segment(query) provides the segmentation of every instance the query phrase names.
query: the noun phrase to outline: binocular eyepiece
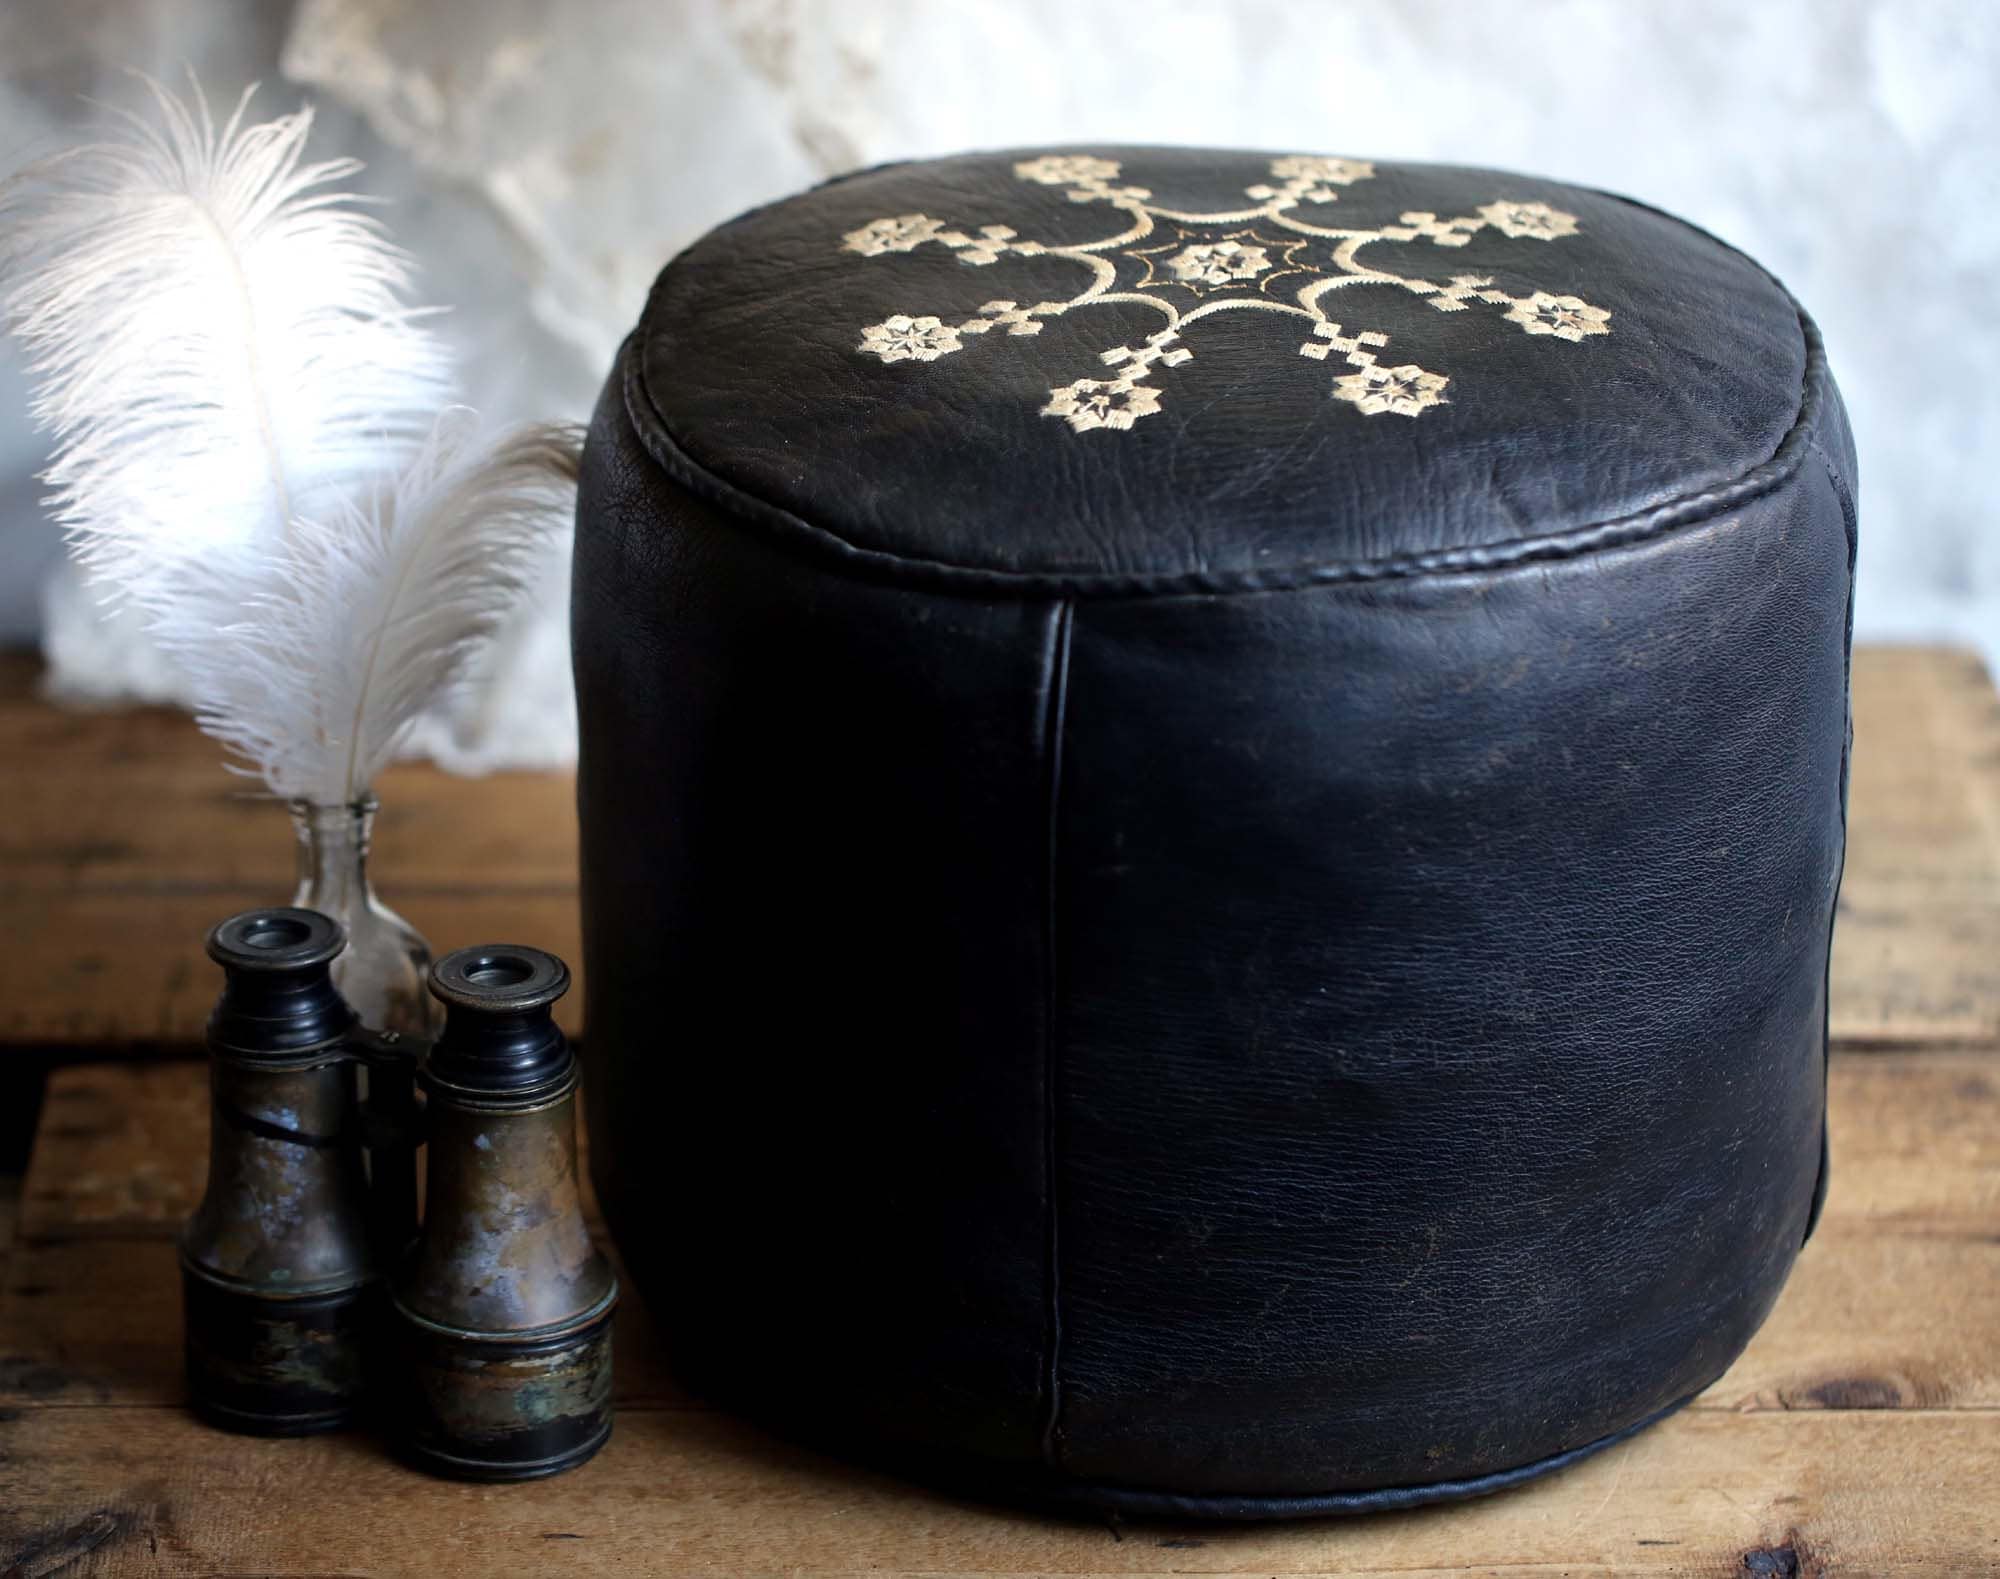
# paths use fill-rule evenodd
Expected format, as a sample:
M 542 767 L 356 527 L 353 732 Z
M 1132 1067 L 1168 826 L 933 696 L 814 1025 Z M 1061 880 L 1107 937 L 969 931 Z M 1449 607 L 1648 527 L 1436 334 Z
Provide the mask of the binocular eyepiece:
M 198 1411 L 228 1428 L 282 1436 L 331 1429 L 379 1411 L 403 1452 L 423 1467 L 459 1478 L 514 1480 L 554 1473 L 587 1459 L 609 1437 L 614 1274 L 583 1222 L 575 1128 L 576 1060 L 551 1011 L 570 983 L 563 961 L 537 949 L 495 944 L 457 951 L 433 966 L 430 991 L 447 1006 L 443 1033 L 429 1046 L 362 1028 L 330 977 L 345 936 L 335 921 L 310 910 L 269 908 L 232 917 L 210 933 L 207 952 L 224 970 L 224 987 L 209 1023 L 212 1111 L 208 1187 L 181 1240 L 189 1388 Z M 418 1223 L 415 1151 L 425 1143 L 426 1210 Z

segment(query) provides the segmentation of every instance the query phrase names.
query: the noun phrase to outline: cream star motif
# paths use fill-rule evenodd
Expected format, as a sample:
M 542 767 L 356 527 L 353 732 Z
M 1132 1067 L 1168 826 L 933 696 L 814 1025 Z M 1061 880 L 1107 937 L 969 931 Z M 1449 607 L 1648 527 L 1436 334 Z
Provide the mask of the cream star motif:
M 1179 281 L 1219 286 L 1238 280 L 1251 278 L 1271 267 L 1265 248 L 1233 240 L 1225 240 L 1220 242 L 1187 246 L 1167 261 Z
M 1334 380 L 1334 397 L 1354 403 L 1364 414 L 1373 415 L 1387 412 L 1413 417 L 1442 402 L 1442 392 L 1450 380 L 1411 364 L 1393 368 L 1372 366 Z
M 1132 288 L 1139 293 L 1158 293 L 1177 286 L 1201 300 L 1220 292 L 1251 293 L 1272 298 L 1298 285 L 1291 277 L 1323 278 L 1323 271 L 1300 257 L 1313 245 L 1309 237 L 1297 235 L 1265 235 L 1250 227 L 1216 234 L 1177 224 L 1157 226 L 1148 238 L 1154 245 L 1120 247 L 1113 256 L 1138 262 L 1143 272 Z
M 1128 431 L 1139 418 L 1158 411 L 1160 399 L 1158 391 L 1144 385 L 1125 380 L 1111 381 L 1080 380 L 1065 387 L 1051 391 L 1048 403 L 1042 409 L 1044 415 L 1065 417 L 1072 429 L 1079 432 L 1100 428 Z
M 1482 206 L 1477 212 L 1489 224 L 1506 236 L 1514 239 L 1527 238 L 1551 240 L 1577 233 L 1577 220 L 1540 202 L 1497 202 Z
M 1300 216 L 1302 205 L 1329 205 L 1377 173 L 1366 160 L 1294 154 L 1270 160 L 1269 179 L 1243 189 L 1256 207 L 1192 214 L 1158 205 L 1147 188 L 1124 184 L 1120 161 L 1089 154 L 1048 154 L 1016 163 L 1017 180 L 1060 190 L 1070 202 L 1118 210 L 1124 227 L 1093 242 L 1059 244 L 1022 236 L 1004 223 L 959 229 L 921 212 L 874 219 L 842 236 L 844 250 L 871 259 L 937 245 L 966 265 L 986 269 L 1014 257 L 1060 259 L 1078 266 L 1082 288 L 1070 297 L 1032 302 L 995 298 L 954 323 L 937 314 L 896 313 L 862 330 L 857 349 L 886 364 L 932 361 L 965 348 L 965 337 L 1032 337 L 1048 322 L 1103 300 L 1148 307 L 1161 314 L 1161 328 L 1136 345 L 1117 345 L 1098 354 L 1115 378 L 1084 378 L 1050 389 L 1041 414 L 1062 419 L 1072 432 L 1124 432 L 1163 407 L 1155 378 L 1194 359 L 1185 332 L 1207 316 L 1249 309 L 1295 316 L 1311 324 L 1298 354 L 1320 362 L 1337 357 L 1349 370 L 1332 379 L 1329 396 L 1365 418 L 1391 414 L 1415 419 L 1443 405 L 1450 377 L 1409 363 L 1386 367 L 1378 360 L 1390 337 L 1378 330 L 1347 332 L 1324 311 L 1332 293 L 1346 288 L 1400 289 L 1449 314 L 1489 305 L 1529 335 L 1575 344 L 1611 332 L 1611 313 L 1574 295 L 1510 293 L 1488 275 L 1454 274 L 1441 282 L 1361 260 L 1363 249 L 1384 242 L 1464 249 L 1484 230 L 1510 241 L 1558 242 L 1579 232 L 1577 217 L 1537 200 L 1498 198 L 1463 216 L 1409 210 L 1374 228 L 1331 228 Z
M 1538 291 L 1526 299 L 1513 302 L 1506 315 L 1509 320 L 1519 323 L 1530 335 L 1549 335 L 1574 343 L 1590 335 L 1607 334 L 1610 314 L 1574 296 L 1558 296 Z
M 941 222 L 919 213 L 875 220 L 843 238 L 847 249 L 870 257 L 892 252 L 908 252 L 939 235 L 944 228 Z
M 908 360 L 930 361 L 960 349 L 962 345 L 957 329 L 946 326 L 934 315 L 915 317 L 897 314 L 864 329 L 859 349 L 871 353 L 886 363 Z
M 1373 163 L 1343 158 L 1312 156 L 1288 156 L 1271 161 L 1271 173 L 1282 185 L 1257 184 L 1246 189 L 1246 194 L 1261 201 L 1284 197 L 1319 203 L 1330 203 L 1338 200 L 1339 194 L 1334 188 L 1371 178 L 1374 174 Z

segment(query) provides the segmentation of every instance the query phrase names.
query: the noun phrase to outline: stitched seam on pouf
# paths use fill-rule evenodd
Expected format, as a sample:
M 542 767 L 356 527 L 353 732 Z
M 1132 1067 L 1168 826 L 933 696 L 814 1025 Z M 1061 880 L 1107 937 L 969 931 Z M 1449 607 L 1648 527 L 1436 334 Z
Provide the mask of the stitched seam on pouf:
M 1806 1226 L 1797 1239 L 1801 1246 L 1811 1238 L 1826 1204 L 1826 1187 L 1832 1160 L 1832 1140 L 1826 1128 L 1826 1099 L 1834 1049 L 1834 936 L 1840 911 L 1840 891 L 1848 870 L 1848 787 L 1854 771 L 1854 569 L 1860 555 L 1860 508 L 1848 481 L 1815 435 L 1811 447 L 1826 470 L 1826 480 L 1840 506 L 1840 524 L 1848 542 L 1848 611 L 1842 647 L 1845 655 L 1840 674 L 1840 710 L 1843 719 L 1840 747 L 1840 860 L 1834 869 L 1834 890 L 1826 906 L 1826 966 L 1820 977 L 1820 1170 L 1812 1182 L 1812 1198 L 1806 1207 Z
M 1061 1350 L 1059 1190 L 1060 1057 L 1056 914 L 1059 861 L 1058 834 L 1074 604 L 1066 600 L 1053 605 L 1044 681 L 1045 703 L 1041 719 L 1042 748 L 1046 764 L 1046 861 L 1043 924 L 1043 1077 L 1047 1263 L 1045 1349 L 1042 1379 L 1045 1392 L 1040 1442 L 1043 1461 L 1051 1471 L 1061 1468 Z
M 1677 1413 L 1699 1395 L 1695 1391 L 1614 1432 L 1529 1463 L 1468 1478 L 1343 1492 L 1282 1494 L 1226 1493 L 1209 1494 L 1156 1491 L 1110 1483 L 1082 1481 L 1054 1487 L 1025 1489 L 1030 1496 L 1039 1490 L 1046 1501 L 1143 1518 L 1190 1518 L 1263 1521 L 1310 1517 L 1363 1515 L 1468 1500 L 1500 1492 L 1563 1469 L 1621 1443 Z
M 1058 572 L 1010 571 L 864 548 L 722 478 L 689 456 L 673 437 L 649 384 L 642 347 L 653 303 L 621 350 L 623 397 L 628 422 L 648 455 L 672 481 L 740 519 L 816 548 L 844 565 L 906 583 L 1019 595 L 1124 596 L 1253 593 L 1342 584 L 1504 571 L 1523 565 L 1564 560 L 1639 544 L 1720 515 L 1774 492 L 1796 476 L 1814 436 L 1825 372 L 1824 349 L 1815 324 L 1793 300 L 1806 355 L 1796 415 L 1771 456 L 1732 479 L 1643 510 L 1542 535 L 1493 544 L 1268 571 Z

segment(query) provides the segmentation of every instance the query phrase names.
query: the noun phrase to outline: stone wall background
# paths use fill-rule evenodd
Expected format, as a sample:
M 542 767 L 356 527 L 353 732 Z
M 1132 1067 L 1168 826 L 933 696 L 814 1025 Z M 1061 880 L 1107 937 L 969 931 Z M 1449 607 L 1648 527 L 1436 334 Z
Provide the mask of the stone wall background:
M 2000 547 L 1982 467 L 2000 447 L 2000 167 L 2000 4 L 1971 0 L 1246 0 L 560 0 L 13 0 L 0 15 L 0 169 L 71 140 L 90 113 L 81 96 L 130 102 L 129 67 L 171 77 L 191 65 L 219 101 L 257 79 L 267 114 L 309 98 L 322 109 L 314 147 L 367 160 L 360 187 L 391 199 L 385 218 L 424 268 L 427 299 L 449 302 L 474 402 L 502 415 L 583 414 L 659 263 L 709 224 L 840 170 L 886 158 L 1044 141 L 1214 143 L 1513 166 L 1639 195 L 1711 229 L 1770 264 L 1820 319 L 1861 440 L 1864 543 L 1857 623 L 1863 637 L 1969 641 L 2000 665 Z M 18 366 L 0 343 L 0 639 L 42 639 L 59 688 L 78 695 L 170 690 L 141 640 L 106 623 L 69 578 L 35 500 L 43 445 L 27 426 Z M 419 745 L 457 767 L 563 760 L 572 744 L 558 563 L 542 606 L 527 613 L 498 659 L 497 686 L 428 727 Z

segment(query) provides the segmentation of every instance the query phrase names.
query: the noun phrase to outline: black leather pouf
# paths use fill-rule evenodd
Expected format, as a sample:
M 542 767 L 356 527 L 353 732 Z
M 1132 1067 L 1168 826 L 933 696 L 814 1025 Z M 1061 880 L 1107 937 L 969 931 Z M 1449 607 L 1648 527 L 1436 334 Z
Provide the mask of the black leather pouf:
M 1814 328 L 1758 265 L 1686 224 L 1624 199 L 1499 172 L 1267 154 L 1114 148 L 969 157 L 869 171 L 728 223 L 666 268 L 596 412 L 580 507 L 574 594 L 592 1162 L 611 1228 L 692 1385 L 795 1436 L 982 1492 L 1132 1511 L 1249 1517 L 1376 1508 L 1484 1492 L 1559 1465 L 1668 1412 L 1721 1374 L 1768 1311 L 1811 1224 L 1822 1172 L 1826 968 L 1842 845 L 1855 460 Z

